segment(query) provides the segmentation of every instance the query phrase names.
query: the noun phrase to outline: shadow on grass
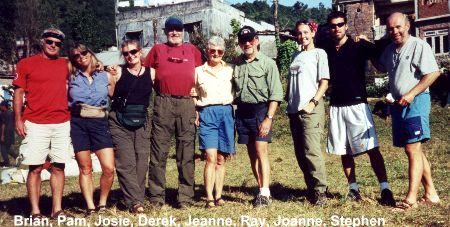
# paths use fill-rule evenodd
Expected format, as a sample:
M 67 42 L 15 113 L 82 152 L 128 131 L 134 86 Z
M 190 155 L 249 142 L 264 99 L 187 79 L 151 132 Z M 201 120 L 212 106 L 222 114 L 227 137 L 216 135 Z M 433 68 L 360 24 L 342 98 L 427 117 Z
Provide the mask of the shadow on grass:
M 272 198 L 279 201 L 286 202 L 292 201 L 299 202 L 306 202 L 308 194 L 306 189 L 302 189 L 287 187 L 275 181 L 270 187 Z M 245 186 L 245 181 L 242 186 L 224 186 L 224 194 L 222 198 L 227 201 L 239 203 L 244 203 L 251 202 L 252 199 L 248 200 L 248 196 L 252 197 L 258 194 L 259 189 L 254 186 Z M 0 212 L 8 213 L 11 216 L 17 215 L 26 216 L 30 215 L 31 212 L 28 198 L 26 196 L 9 199 L 5 201 L 1 201 Z M 83 214 L 86 209 L 86 204 L 81 192 L 73 192 L 63 197 L 63 209 L 66 209 L 75 214 Z M 108 200 L 108 207 L 116 207 L 120 210 L 127 210 L 127 208 L 122 201 L 123 196 L 122 192 L 120 188 L 111 190 Z M 40 198 L 40 208 L 43 215 L 50 216 L 51 210 L 52 198 L 46 195 L 42 195 Z M 175 188 L 167 188 L 165 202 L 168 206 L 176 207 L 177 205 L 178 190 Z M 201 201 L 205 196 L 204 184 L 197 184 L 195 188 L 194 202 Z M 336 198 L 341 197 L 340 193 L 329 193 L 327 197 Z M 98 188 L 94 193 L 95 202 L 97 201 L 99 196 L 100 191 Z M 148 191 L 146 194 L 148 200 Z

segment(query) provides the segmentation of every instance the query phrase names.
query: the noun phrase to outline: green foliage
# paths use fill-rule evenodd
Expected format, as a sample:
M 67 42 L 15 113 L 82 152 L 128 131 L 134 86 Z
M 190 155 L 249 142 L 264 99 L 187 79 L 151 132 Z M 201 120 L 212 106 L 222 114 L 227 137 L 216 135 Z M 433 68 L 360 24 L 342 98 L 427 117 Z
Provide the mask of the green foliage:
M 15 6 L 13 1 L 0 1 L 0 8 L 2 12 L 0 15 L 0 59 L 4 59 L 10 62 L 13 60 L 15 46 L 14 27 L 14 20 L 16 11 Z
M 291 40 L 288 40 L 282 43 L 277 42 L 278 55 L 277 56 L 277 61 L 280 71 L 282 75 L 286 75 L 288 72 L 289 67 L 291 60 L 293 54 L 297 48 L 297 43 Z
M 383 97 L 387 94 L 389 93 L 389 89 L 388 80 L 386 80 L 381 84 L 375 84 L 374 79 L 375 78 L 369 77 L 369 80 L 366 85 L 366 89 L 368 97 L 375 97 L 379 98 Z
M 19 13 L 14 21 L 16 26 L 15 32 L 17 37 L 23 37 L 29 40 L 29 46 L 39 44 L 40 35 L 43 29 L 50 27 L 55 27 L 61 29 L 66 35 L 66 39 L 64 43 L 62 54 L 66 53 L 69 45 L 75 42 L 82 42 L 88 45 L 92 50 L 96 52 L 115 44 L 115 33 L 114 29 L 115 25 L 115 0 L 23 0 L 15 0 L 16 8 Z
M 308 8 L 308 5 L 298 1 L 291 6 L 285 6 L 280 4 L 278 8 L 278 17 L 280 28 L 280 30 L 285 30 L 293 28 L 297 20 L 302 20 L 313 19 L 319 24 L 326 23 L 326 17 L 330 12 L 331 9 L 326 8 L 321 2 L 318 7 Z M 268 3 L 268 1 L 253 1 L 252 3 L 246 2 L 233 5 L 236 8 L 242 11 L 246 14 L 246 18 L 256 21 L 264 21 L 268 23 L 273 24 L 273 4 L 271 7 Z
M 237 34 L 241 26 L 240 22 L 236 19 L 232 19 L 230 23 L 230 25 L 232 28 L 232 32 L 227 39 L 226 37 L 225 40 L 225 47 L 226 51 L 223 60 L 227 62 L 233 62 L 234 60 L 239 54 L 236 48 L 237 48 Z

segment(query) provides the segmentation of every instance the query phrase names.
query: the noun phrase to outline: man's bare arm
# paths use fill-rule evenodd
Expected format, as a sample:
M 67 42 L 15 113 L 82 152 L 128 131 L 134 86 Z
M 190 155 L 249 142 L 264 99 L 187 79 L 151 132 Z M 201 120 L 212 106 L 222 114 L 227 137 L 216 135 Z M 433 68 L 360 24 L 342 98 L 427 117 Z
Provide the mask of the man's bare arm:
M 23 137 L 26 135 L 26 131 L 24 123 L 22 120 L 22 113 L 23 103 L 24 89 L 19 87 L 20 88 L 16 88 L 14 92 L 13 103 L 13 108 L 15 116 L 15 127 L 18 134 L 18 135 Z
M 400 100 L 399 99 L 399 104 L 403 106 L 410 104 L 414 99 L 415 97 L 416 96 L 424 91 L 440 76 L 440 73 L 441 72 L 437 71 L 424 75 L 417 85 L 410 90 L 409 92 L 402 96 Z

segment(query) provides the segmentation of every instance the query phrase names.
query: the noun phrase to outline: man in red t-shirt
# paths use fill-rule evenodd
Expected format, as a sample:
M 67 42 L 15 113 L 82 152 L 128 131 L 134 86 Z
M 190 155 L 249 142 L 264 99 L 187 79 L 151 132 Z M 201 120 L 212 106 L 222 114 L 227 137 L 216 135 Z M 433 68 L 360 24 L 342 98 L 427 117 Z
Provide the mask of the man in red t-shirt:
M 194 71 L 196 66 L 202 66 L 201 53 L 193 44 L 183 43 L 183 22 L 178 18 L 174 17 L 170 17 L 166 20 L 164 31 L 167 37 L 167 43 L 155 45 L 147 56 L 144 65 L 151 68 L 152 73 L 155 73 L 155 79 L 154 88 L 157 94 L 154 100 L 154 108 L 151 150 L 149 170 L 149 188 L 150 200 L 153 206 L 160 206 L 164 204 L 165 198 L 165 170 L 167 158 L 169 152 L 171 139 L 174 133 L 176 138 L 176 159 L 179 175 L 178 204 L 178 208 L 185 208 L 191 204 L 194 194 L 194 171 L 195 127 L 194 123 L 196 118 L 195 105 L 193 100 L 190 96 L 190 92 L 194 85 Z
M 67 88 L 68 70 L 67 60 L 58 57 L 64 35 L 60 30 L 52 28 L 44 30 L 41 37 L 42 52 L 38 54 L 24 59 L 19 62 L 17 68 L 17 75 L 13 82 L 15 87 L 14 98 L 15 125 L 18 135 L 24 137 L 20 149 L 22 163 L 30 166 L 26 184 L 31 207 L 31 215 L 33 219 L 43 219 L 39 206 L 41 179 L 40 175 L 47 158 L 49 158 L 51 163 L 50 171 L 51 175 L 50 182 L 52 193 L 52 205 L 51 218 L 57 218 L 61 216 L 69 216 L 62 210 L 61 203 L 64 185 L 64 163 L 71 158 L 70 153 L 70 114 L 68 110 Z M 27 104 L 22 114 L 24 94 L 26 96 Z

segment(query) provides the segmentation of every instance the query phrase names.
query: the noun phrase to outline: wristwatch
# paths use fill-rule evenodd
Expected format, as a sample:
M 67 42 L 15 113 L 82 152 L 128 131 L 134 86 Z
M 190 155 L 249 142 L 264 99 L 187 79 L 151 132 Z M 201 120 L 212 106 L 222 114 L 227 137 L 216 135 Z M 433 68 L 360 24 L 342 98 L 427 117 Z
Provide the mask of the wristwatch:
M 273 119 L 273 115 L 271 115 L 267 114 L 266 117 L 271 120 Z
M 318 105 L 318 101 L 313 98 L 309 101 L 312 102 L 316 107 Z

